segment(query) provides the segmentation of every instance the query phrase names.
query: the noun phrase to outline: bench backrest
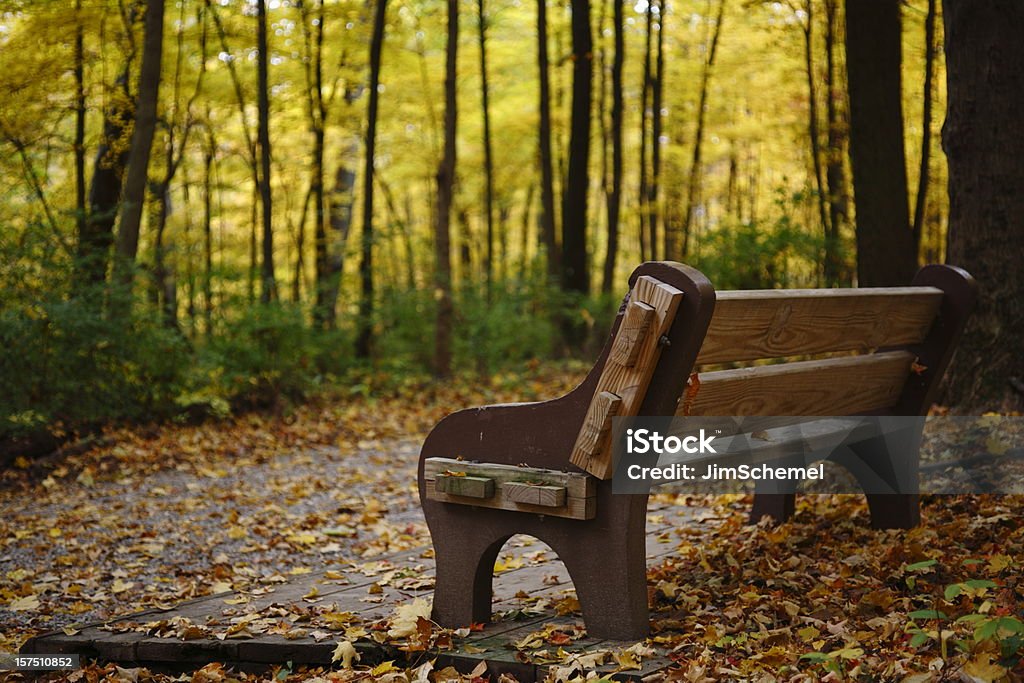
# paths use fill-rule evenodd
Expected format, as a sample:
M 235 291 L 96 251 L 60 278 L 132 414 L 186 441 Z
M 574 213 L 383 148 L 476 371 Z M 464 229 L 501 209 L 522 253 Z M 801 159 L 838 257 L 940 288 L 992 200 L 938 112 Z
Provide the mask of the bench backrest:
M 675 415 L 738 416 L 809 416 L 875 414 L 918 415 L 928 410 L 974 300 L 975 283 L 968 273 L 951 266 L 928 266 L 920 270 L 910 287 L 850 289 L 729 291 L 709 294 L 704 286 L 697 306 L 687 306 L 686 286 L 673 287 L 648 276 L 637 279 L 613 329 L 613 339 L 593 398 L 570 461 L 603 480 L 611 476 L 611 417 L 620 416 L 672 414 L 664 411 L 664 392 L 676 390 Z M 700 273 L 674 263 L 700 289 Z M 704 370 L 708 367 L 740 363 L 748 367 Z M 661 393 L 659 400 L 645 401 L 649 389 Z

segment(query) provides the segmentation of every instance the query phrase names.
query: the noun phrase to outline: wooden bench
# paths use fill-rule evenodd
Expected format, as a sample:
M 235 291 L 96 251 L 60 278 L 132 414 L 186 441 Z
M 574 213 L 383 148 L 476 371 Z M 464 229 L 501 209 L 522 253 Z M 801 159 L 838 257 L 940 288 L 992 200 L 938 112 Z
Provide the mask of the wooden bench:
M 564 562 L 573 580 L 590 635 L 602 638 L 638 639 L 648 632 L 645 532 L 647 495 L 612 494 L 611 416 L 731 415 L 752 416 L 925 415 L 976 298 L 971 275 L 955 267 L 934 265 L 921 269 L 909 288 L 725 291 L 717 293 L 702 273 L 679 263 L 651 262 L 638 266 L 600 357 L 584 381 L 566 396 L 545 402 L 489 406 L 460 411 L 446 417 L 430 432 L 422 448 L 418 477 L 420 497 L 434 544 L 437 574 L 432 617 L 443 625 L 454 627 L 490 620 L 493 567 L 503 544 L 515 533 L 529 534 L 547 543 Z M 919 523 L 918 495 L 868 495 L 873 526 L 905 529 Z M 794 512 L 794 493 L 755 494 L 752 520 L 768 515 L 782 521 Z M 709 366 L 746 364 L 763 359 L 781 359 L 777 363 L 704 371 Z

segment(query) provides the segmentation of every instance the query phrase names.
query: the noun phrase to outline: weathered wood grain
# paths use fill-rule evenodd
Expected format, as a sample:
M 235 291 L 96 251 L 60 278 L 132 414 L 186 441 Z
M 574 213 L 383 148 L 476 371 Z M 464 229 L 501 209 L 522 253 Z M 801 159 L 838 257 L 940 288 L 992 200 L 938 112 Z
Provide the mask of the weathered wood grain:
M 942 291 L 933 287 L 900 287 L 892 288 L 721 291 L 717 293 L 715 312 L 698 357 L 698 365 L 845 351 L 867 352 L 874 349 L 921 342 L 929 332 L 942 300 Z
M 429 479 L 435 479 L 438 474 L 446 472 L 462 472 L 468 476 L 485 477 L 494 481 L 497 488 L 506 482 L 517 482 L 566 487 L 567 497 L 582 498 L 593 497 L 596 493 L 595 480 L 590 476 L 576 472 L 570 472 L 532 467 L 460 460 L 451 458 L 434 457 L 426 459 L 424 466 L 424 476 Z
M 565 505 L 566 497 L 566 488 L 561 486 L 554 486 L 537 484 L 513 482 L 507 482 L 501 485 L 502 494 L 508 499 L 518 503 L 525 503 L 549 507 L 561 507 Z
M 884 353 L 736 369 L 700 374 L 699 390 L 687 400 L 689 415 L 727 416 L 732 415 L 828 416 L 852 415 L 890 407 L 896 403 L 910 374 L 914 355 L 908 352 L 897 351 Z M 679 410 L 683 411 L 681 400 Z
M 610 360 L 630 368 L 636 363 L 644 338 L 648 332 L 654 317 L 655 311 L 653 307 L 641 301 L 630 301 L 627 307 L 614 344 L 610 353 Z
M 493 479 L 487 477 L 463 475 L 444 473 L 437 473 L 435 477 L 435 485 L 437 490 L 446 494 L 479 499 L 487 499 L 493 497 L 495 490 L 495 483 Z
M 453 496 L 437 491 L 433 480 L 426 480 L 426 494 L 428 499 L 448 503 L 473 505 L 482 508 L 488 508 L 530 513 L 580 520 L 589 520 L 595 518 L 597 507 L 597 497 L 584 498 L 570 497 L 566 498 L 563 505 L 558 507 L 518 502 L 504 495 L 500 488 L 493 497 L 488 499 L 469 499 L 459 496 Z
M 575 447 L 590 457 L 598 456 L 611 429 L 612 423 L 612 418 L 618 415 L 622 402 L 620 397 L 610 391 L 602 391 L 595 396 L 589 407 Z
M 620 398 L 617 411 L 617 416 L 632 416 L 637 414 L 643 401 L 661 350 L 660 340 L 670 327 L 683 296 L 683 291 L 649 276 L 640 276 L 636 281 L 630 295 L 630 303 L 641 302 L 653 308 L 653 320 L 639 344 L 633 365 L 626 367 L 610 356 L 604 367 L 594 394 L 599 401 L 605 391 Z M 610 429 L 602 433 L 599 425 L 596 430 L 602 434 L 596 446 L 592 443 L 595 426 L 590 419 L 598 416 L 593 403 L 581 430 L 569 461 L 602 480 L 610 479 L 613 469 Z M 624 332 L 620 326 L 615 343 Z

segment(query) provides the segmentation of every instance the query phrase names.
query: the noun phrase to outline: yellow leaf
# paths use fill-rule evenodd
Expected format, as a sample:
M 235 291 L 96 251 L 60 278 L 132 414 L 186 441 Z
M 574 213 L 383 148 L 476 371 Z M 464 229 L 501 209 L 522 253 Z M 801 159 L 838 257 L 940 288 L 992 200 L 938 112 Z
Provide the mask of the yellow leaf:
M 9 604 L 8 609 L 12 611 L 31 611 L 39 608 L 40 604 L 38 598 L 34 595 L 30 595 L 16 599 Z
M 988 563 L 988 568 L 990 572 L 997 573 L 1008 567 L 1012 564 L 1012 559 L 1008 556 L 1004 554 L 998 554 L 990 557 Z
M 125 592 L 132 588 L 134 584 L 133 582 L 125 582 L 120 579 L 116 579 L 110 589 L 112 593 L 116 594 L 120 593 Z
M 1009 450 L 1010 446 L 1006 443 L 994 436 L 989 436 L 984 443 L 989 453 L 999 456 L 1004 455 Z
M 417 626 L 420 618 L 429 619 L 431 611 L 431 603 L 423 598 L 416 598 L 412 602 L 396 606 L 394 615 L 391 619 L 391 626 L 386 634 L 391 638 L 405 638 L 418 634 Z
M 636 654 L 627 650 L 623 650 L 614 653 L 613 657 L 620 671 L 634 669 L 638 670 L 641 668 L 640 659 Z
M 381 663 L 372 669 L 370 673 L 371 677 L 379 676 L 396 670 L 393 659 Z
M 1005 668 L 992 662 L 992 655 L 989 653 L 979 653 L 963 667 L 963 671 L 977 681 L 985 683 L 991 683 L 1005 676 L 1007 672 Z
M 496 574 L 522 567 L 523 563 L 522 559 L 517 557 L 506 557 L 504 560 L 500 559 L 495 563 L 494 571 Z
M 359 653 L 355 650 L 354 645 L 348 640 L 339 642 L 332 655 L 332 664 L 341 661 L 344 669 L 351 669 L 353 660 L 358 661 L 360 657 Z

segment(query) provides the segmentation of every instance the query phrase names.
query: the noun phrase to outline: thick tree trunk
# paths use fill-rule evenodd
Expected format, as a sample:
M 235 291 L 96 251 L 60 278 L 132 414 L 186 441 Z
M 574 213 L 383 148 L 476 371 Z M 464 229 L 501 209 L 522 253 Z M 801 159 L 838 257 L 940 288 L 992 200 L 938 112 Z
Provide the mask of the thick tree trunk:
M 117 269 L 120 273 L 117 284 L 125 288 L 124 300 L 115 306 L 124 310 L 130 307 L 130 288 L 138 246 L 141 221 L 148 179 L 148 168 L 157 120 L 157 108 L 161 75 L 163 39 L 164 0 L 152 0 L 146 4 L 145 30 L 135 119 L 124 190 L 121 219 L 118 228 L 117 259 Z
M 494 272 L 494 175 L 489 100 L 489 85 L 487 69 L 486 25 L 484 0 L 478 0 L 478 19 L 482 114 L 485 182 L 484 205 L 486 228 L 485 272 L 486 284 L 486 299 L 490 302 L 492 295 Z
M 908 284 L 916 269 L 917 261 L 909 217 L 901 96 L 901 25 L 899 0 L 846 0 L 846 27 L 847 67 L 850 102 L 850 149 L 853 173 L 858 261 L 858 281 L 860 286 L 891 286 Z
M 592 58 L 592 43 L 589 0 L 572 0 L 573 71 L 572 94 L 572 110 L 567 181 L 563 194 L 562 212 L 563 220 L 563 289 L 587 295 L 590 286 L 587 249 L 587 210 L 589 175 L 588 171 L 591 122 Z
M 452 363 L 451 343 L 453 319 L 450 223 L 455 179 L 457 115 L 457 96 L 458 0 L 447 0 L 447 42 L 445 84 L 444 138 L 443 153 L 437 172 L 437 210 L 435 228 L 435 260 L 434 283 L 437 296 L 434 360 L 434 372 L 437 377 L 445 378 L 451 375 Z
M 1020 353 L 1024 332 L 1024 268 L 1020 265 L 1024 235 L 1024 165 L 1024 137 L 1020 133 L 1024 120 L 1024 5 L 1016 0 L 943 0 L 945 34 L 948 106 L 941 140 L 948 160 L 950 201 L 948 261 L 971 272 L 979 283 L 979 301 L 948 373 L 946 400 L 964 412 L 1021 410 L 1024 405 L 1024 353 Z
M 114 242 L 114 230 L 122 189 L 124 173 L 130 149 L 123 141 L 127 134 L 134 116 L 134 104 L 128 90 L 130 67 L 125 64 L 107 109 L 104 113 L 103 130 L 96 154 L 88 196 L 88 210 L 83 229 L 79 234 L 76 253 L 76 291 L 96 293 L 106 279 L 110 249 Z
M 260 188 L 262 232 L 261 288 L 260 301 L 265 304 L 277 298 L 277 294 L 274 261 L 273 234 L 272 224 L 273 220 L 271 177 L 271 146 L 269 130 L 270 117 L 269 92 L 269 52 L 267 32 L 266 0 L 257 0 L 257 95 L 258 141 L 260 156 Z
M 538 44 L 539 92 L 538 102 L 539 112 L 539 160 L 541 171 L 541 221 L 543 241 L 546 253 L 547 271 L 551 280 L 558 283 L 561 270 L 561 257 L 557 236 L 551 137 L 551 115 L 547 35 L 546 0 L 537 0 L 538 28 Z
M 356 357 L 367 358 L 371 356 L 373 337 L 373 300 L 374 296 L 373 253 L 374 229 L 373 225 L 374 165 L 379 98 L 379 87 L 381 60 L 386 16 L 386 0 L 377 0 L 370 50 L 370 75 L 365 150 L 366 154 L 364 170 L 363 213 L 360 272 L 361 288 L 359 306 L 359 327 L 356 342 Z
M 624 44 L 624 16 L 622 0 L 612 0 L 614 7 L 613 15 L 614 31 L 614 54 L 612 64 L 611 142 L 612 149 L 611 184 L 606 198 L 608 242 L 602 281 L 602 292 L 606 294 L 610 293 L 613 285 L 618 248 L 623 165 L 623 72 L 625 51 Z

